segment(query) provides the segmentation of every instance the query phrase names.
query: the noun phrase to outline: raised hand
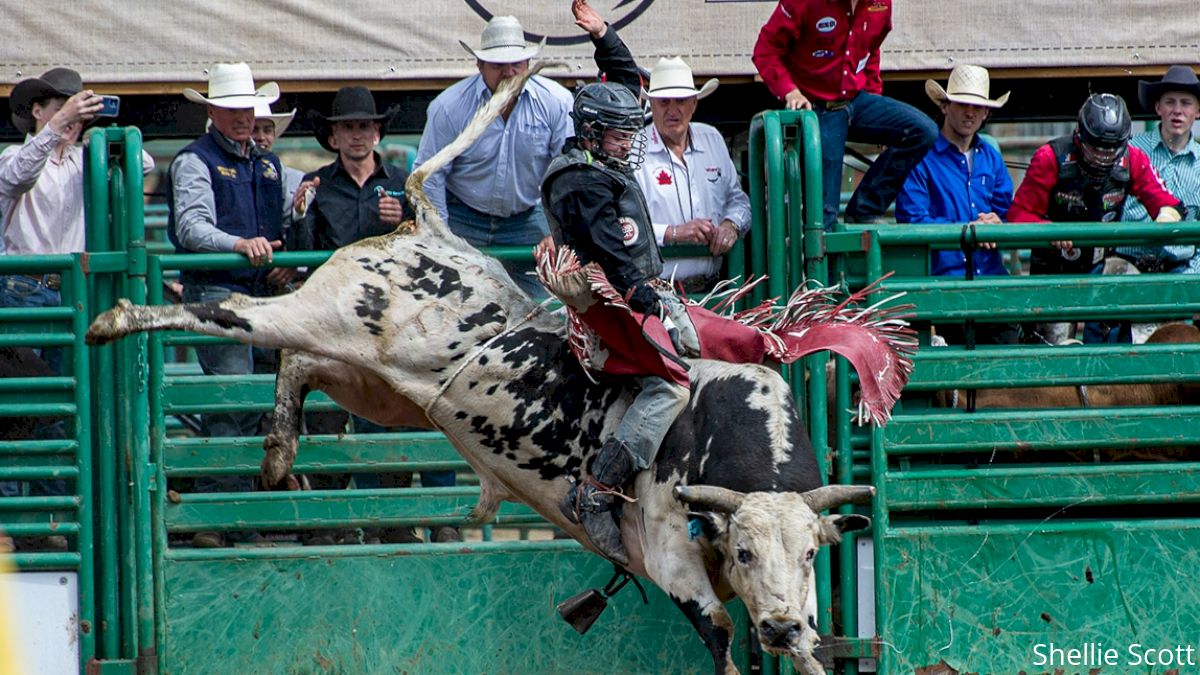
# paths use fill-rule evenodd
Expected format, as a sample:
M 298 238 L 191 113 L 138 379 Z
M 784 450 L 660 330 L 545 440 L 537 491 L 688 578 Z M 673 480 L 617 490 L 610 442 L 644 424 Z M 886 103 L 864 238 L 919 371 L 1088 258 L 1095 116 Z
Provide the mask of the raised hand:
M 576 25 L 583 29 L 595 38 L 601 38 L 607 32 L 607 26 L 598 12 L 588 4 L 587 0 L 573 0 L 571 9 L 574 16 Z

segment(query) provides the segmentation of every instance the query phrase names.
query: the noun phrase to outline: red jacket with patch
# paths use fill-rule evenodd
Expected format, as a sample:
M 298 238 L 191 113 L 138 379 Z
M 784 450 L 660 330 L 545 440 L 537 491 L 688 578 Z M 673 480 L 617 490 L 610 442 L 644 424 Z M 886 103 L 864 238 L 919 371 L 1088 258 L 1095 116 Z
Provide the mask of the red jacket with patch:
M 892 0 L 860 0 L 851 14 L 850 0 L 781 0 L 761 30 L 751 58 L 770 91 L 781 99 L 796 87 L 810 100 L 829 101 L 853 98 L 860 90 L 881 95 L 880 48 L 892 26 Z

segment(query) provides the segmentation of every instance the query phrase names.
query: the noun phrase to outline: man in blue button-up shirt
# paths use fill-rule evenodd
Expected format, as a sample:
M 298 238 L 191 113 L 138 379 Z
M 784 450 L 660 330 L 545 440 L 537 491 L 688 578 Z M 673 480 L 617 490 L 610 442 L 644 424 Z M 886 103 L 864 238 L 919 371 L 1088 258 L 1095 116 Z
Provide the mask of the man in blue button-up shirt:
M 540 185 L 549 162 L 560 153 L 566 139 L 573 134 L 570 113 L 573 97 L 565 88 L 547 78 L 536 76 L 530 78 L 512 108 L 498 118 L 471 147 L 440 171 L 430 175 L 424 184 L 427 194 L 453 232 L 477 247 L 497 245 L 535 245 L 548 234 L 548 227 L 540 205 Z M 416 162 L 418 166 L 455 139 L 504 79 L 525 73 L 541 46 L 525 44 L 522 27 L 514 17 L 494 17 L 484 29 L 479 50 L 462 44 L 475 58 L 479 73 L 460 81 L 442 93 L 430 104 Z M 532 262 L 506 266 L 519 285 L 534 297 L 545 297 L 545 290 L 528 272 L 532 270 Z
M 942 111 L 944 120 L 936 143 L 909 175 L 897 199 L 896 216 L 899 223 L 1002 223 L 1013 199 L 1013 184 L 1000 152 L 979 138 L 978 132 L 993 110 L 1002 106 L 1008 99 L 1008 93 L 994 100 L 989 98 L 990 81 L 986 68 L 961 64 L 952 71 L 945 90 L 933 80 L 926 81 L 926 92 Z M 960 250 L 934 251 L 931 266 L 933 275 L 965 276 L 967 256 Z M 981 249 L 974 252 L 974 275 L 979 276 L 1008 274 L 994 243 L 980 243 Z M 1015 340 L 1015 334 L 998 340 L 1006 342 Z

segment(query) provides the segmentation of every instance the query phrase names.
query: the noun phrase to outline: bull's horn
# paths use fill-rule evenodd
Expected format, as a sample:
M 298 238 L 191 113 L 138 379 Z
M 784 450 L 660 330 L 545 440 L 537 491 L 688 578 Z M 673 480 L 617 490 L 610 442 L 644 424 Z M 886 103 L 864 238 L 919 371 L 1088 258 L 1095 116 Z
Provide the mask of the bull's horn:
M 802 493 L 801 496 L 813 511 L 818 513 L 828 509 L 850 503 L 867 504 L 875 493 L 875 488 L 871 486 L 849 485 L 829 485 Z
M 699 509 L 717 511 L 731 514 L 739 508 L 745 498 L 744 494 L 736 491 L 720 487 L 700 485 L 676 485 L 675 490 L 676 498 Z

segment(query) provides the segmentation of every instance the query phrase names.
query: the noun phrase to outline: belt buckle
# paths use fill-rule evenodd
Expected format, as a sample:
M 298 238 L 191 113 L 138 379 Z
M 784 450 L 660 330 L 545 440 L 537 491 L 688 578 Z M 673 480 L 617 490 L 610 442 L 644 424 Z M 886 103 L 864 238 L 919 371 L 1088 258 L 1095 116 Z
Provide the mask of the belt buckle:
M 61 275 L 56 273 L 43 275 L 43 283 L 49 290 L 58 291 L 61 289 Z
M 848 107 L 851 101 L 849 98 L 844 100 L 837 100 L 826 102 L 825 107 L 827 111 L 837 111 Z

